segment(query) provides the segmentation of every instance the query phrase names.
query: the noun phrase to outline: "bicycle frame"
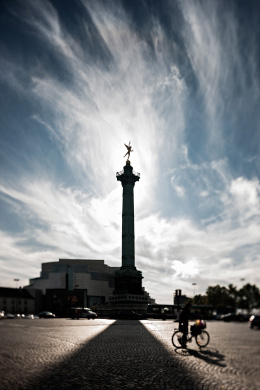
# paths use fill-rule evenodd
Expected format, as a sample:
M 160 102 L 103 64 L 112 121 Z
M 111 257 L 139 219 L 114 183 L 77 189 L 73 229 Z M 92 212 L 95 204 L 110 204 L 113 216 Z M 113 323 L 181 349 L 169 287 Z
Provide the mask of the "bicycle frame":
M 195 338 L 196 343 L 200 348 L 205 347 L 209 344 L 210 337 L 207 331 L 203 330 L 199 330 L 194 335 L 190 330 L 187 335 L 186 340 L 183 337 L 183 332 L 182 332 L 177 329 L 173 329 L 175 330 L 172 336 L 172 344 L 177 348 L 186 348 L 186 343 L 191 343 L 193 338 Z

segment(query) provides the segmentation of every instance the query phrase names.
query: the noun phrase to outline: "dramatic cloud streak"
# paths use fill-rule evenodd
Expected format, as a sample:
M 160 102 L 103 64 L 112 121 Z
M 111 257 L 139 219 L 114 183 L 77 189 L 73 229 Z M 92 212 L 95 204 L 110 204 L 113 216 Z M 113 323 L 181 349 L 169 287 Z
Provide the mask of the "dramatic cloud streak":
M 160 302 L 170 302 L 175 288 L 182 288 L 187 295 L 193 294 L 192 282 L 197 282 L 197 292 L 204 292 L 208 285 L 218 283 L 239 285 L 241 277 L 252 283 L 260 283 L 256 270 L 260 267 L 259 244 L 260 212 L 259 143 L 260 131 L 257 104 L 259 100 L 259 48 L 257 42 L 260 31 L 253 9 L 245 9 L 235 2 L 190 1 L 148 2 L 114 1 L 75 1 L 62 7 L 55 1 L 27 1 L 25 5 L 18 1 L 2 5 L 2 25 L 5 32 L 1 39 L 0 81 L 5 95 L 1 97 L 1 164 L 4 168 L 0 188 L 0 203 L 3 217 L 0 225 L 2 246 L 0 284 L 8 286 L 17 275 L 25 286 L 29 278 L 38 276 L 41 262 L 55 261 L 62 257 L 103 259 L 111 266 L 120 265 L 121 249 L 121 204 L 122 190 L 114 175 L 124 166 L 124 143 L 131 140 L 134 150 L 131 159 L 134 169 L 142 174 L 135 188 L 136 242 L 136 266 L 143 271 L 145 288 Z M 248 33 L 249 24 L 254 34 Z

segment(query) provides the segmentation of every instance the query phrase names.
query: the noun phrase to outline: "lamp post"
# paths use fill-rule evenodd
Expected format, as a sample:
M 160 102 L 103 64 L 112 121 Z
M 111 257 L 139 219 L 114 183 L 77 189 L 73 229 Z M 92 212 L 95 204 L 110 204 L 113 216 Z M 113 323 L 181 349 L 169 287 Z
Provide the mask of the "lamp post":
M 198 284 L 194 282 L 194 283 L 191 284 L 194 286 L 194 297 L 195 295 L 195 286 Z
M 17 313 L 17 297 L 15 293 L 15 313 Z M 14 279 L 14 280 L 16 283 L 16 289 L 17 287 L 17 283 L 21 280 L 17 278 Z
M 21 280 L 16 278 L 14 280 L 16 283 L 16 289 L 17 287 L 17 283 Z

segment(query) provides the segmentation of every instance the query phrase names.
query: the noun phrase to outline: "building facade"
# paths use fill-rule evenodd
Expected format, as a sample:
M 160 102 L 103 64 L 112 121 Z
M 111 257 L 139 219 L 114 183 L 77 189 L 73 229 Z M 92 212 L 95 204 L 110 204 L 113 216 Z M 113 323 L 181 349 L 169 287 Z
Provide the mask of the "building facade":
M 35 297 L 26 290 L 21 288 L 14 288 L 0 287 L 0 311 L 4 311 L 5 313 L 18 314 L 34 314 L 36 309 L 35 307 L 36 303 Z
M 30 285 L 25 287 L 30 291 L 30 289 L 41 290 L 43 295 L 43 301 L 42 310 L 49 310 L 58 315 L 66 315 L 69 308 L 73 306 L 90 307 L 107 302 L 112 294 L 115 286 L 114 276 L 119 267 L 111 267 L 105 264 L 103 260 L 59 259 L 59 262 L 54 262 L 42 263 L 41 277 L 30 279 Z

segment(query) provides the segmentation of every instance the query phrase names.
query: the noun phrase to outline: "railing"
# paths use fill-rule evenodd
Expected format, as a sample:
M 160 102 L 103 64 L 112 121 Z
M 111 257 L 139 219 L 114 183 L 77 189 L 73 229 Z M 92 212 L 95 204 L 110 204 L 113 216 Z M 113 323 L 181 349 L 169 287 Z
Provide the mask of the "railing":
M 116 177 L 121 176 L 123 173 L 124 175 L 124 170 L 121 171 L 117 172 L 116 173 Z M 140 173 L 133 171 L 131 172 L 136 176 L 140 178 Z

